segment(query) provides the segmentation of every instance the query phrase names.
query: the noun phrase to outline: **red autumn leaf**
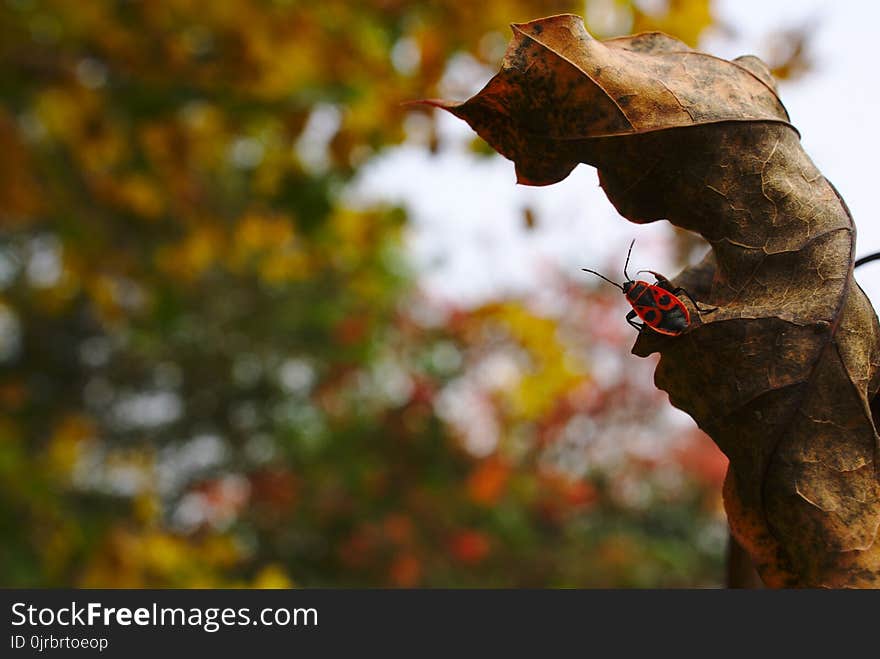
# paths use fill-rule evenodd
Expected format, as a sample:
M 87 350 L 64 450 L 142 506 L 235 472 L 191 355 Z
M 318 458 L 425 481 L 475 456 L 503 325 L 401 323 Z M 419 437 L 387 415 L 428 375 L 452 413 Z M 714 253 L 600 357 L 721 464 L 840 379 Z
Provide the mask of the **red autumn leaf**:
M 509 477 L 509 466 L 498 457 L 484 459 L 470 475 L 467 482 L 467 490 L 470 497 L 476 504 L 489 505 L 494 503 L 502 496 Z
M 422 574 L 422 567 L 421 562 L 415 555 L 409 554 L 399 554 L 393 561 L 389 569 L 388 578 L 392 585 L 402 588 L 411 588 L 419 585 Z
M 479 531 L 473 530 L 464 530 L 452 537 L 449 543 L 450 553 L 459 561 L 466 564 L 477 564 L 487 557 L 490 551 L 491 547 L 490 541 L 487 535 Z

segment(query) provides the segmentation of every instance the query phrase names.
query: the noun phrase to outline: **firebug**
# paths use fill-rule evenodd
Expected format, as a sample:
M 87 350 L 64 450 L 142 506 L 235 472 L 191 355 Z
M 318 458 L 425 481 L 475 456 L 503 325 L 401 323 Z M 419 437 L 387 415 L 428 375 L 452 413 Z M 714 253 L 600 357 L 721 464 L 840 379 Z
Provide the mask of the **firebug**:
M 591 273 L 620 288 L 633 308 L 625 317 L 628 323 L 640 331 L 646 325 L 659 334 L 678 336 L 690 325 L 690 312 L 678 295 L 683 294 L 692 302 L 698 313 L 711 313 L 718 308 L 702 308 L 685 288 L 674 286 L 665 276 L 651 270 L 640 270 L 638 274 L 646 271 L 656 278 L 654 285 L 642 280 L 633 280 L 628 276 L 627 269 L 634 244 L 634 240 L 630 245 L 623 271 L 626 280 L 620 285 L 595 271 L 583 267 L 584 271 Z M 637 316 L 643 323 L 635 322 Z

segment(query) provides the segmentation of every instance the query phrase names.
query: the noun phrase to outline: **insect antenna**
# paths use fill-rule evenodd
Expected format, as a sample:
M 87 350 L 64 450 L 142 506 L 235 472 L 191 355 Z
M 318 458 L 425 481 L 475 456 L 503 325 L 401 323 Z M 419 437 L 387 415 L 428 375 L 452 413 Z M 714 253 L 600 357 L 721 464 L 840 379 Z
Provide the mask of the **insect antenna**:
M 623 269 L 626 281 L 631 281 L 627 273 L 627 269 L 630 259 L 631 254 L 634 244 L 635 240 L 633 240 L 629 248 L 625 264 Z
M 582 270 L 593 274 L 608 282 L 622 290 L 624 288 L 619 284 L 611 280 L 597 272 L 586 268 L 582 268 Z

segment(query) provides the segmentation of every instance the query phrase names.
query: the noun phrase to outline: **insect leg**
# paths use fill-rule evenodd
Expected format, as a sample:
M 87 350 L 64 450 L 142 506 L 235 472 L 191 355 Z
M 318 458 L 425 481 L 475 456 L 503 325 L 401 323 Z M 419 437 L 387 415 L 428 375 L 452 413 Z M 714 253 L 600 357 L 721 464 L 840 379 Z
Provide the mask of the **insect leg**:
M 674 286 L 665 276 L 659 273 L 652 270 L 640 270 L 639 273 L 643 272 L 647 272 L 651 274 L 655 277 L 656 281 L 655 285 L 669 292 L 673 292 Z
M 719 308 L 702 308 L 687 290 L 681 287 L 678 287 L 671 291 L 675 295 L 682 293 L 687 296 L 689 300 L 693 303 L 695 308 L 700 312 L 705 313 L 710 313 L 715 311 Z
M 645 324 L 635 322 L 634 320 L 637 316 L 636 310 L 631 310 L 626 316 L 627 322 L 633 327 L 640 331 L 641 331 Z

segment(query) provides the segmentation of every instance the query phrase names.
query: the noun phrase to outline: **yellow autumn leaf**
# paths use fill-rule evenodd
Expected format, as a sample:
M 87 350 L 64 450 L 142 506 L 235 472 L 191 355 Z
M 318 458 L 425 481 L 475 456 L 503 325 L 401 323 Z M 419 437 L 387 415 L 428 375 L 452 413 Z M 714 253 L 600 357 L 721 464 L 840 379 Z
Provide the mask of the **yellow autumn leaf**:
M 61 419 L 50 438 L 45 455 L 47 468 L 65 479 L 69 478 L 75 466 L 84 454 L 97 438 L 96 429 L 92 420 L 81 414 L 71 414 Z
M 261 569 L 254 578 L 252 585 L 253 588 L 264 589 L 287 589 L 295 586 L 284 569 L 279 564 L 269 564 Z

